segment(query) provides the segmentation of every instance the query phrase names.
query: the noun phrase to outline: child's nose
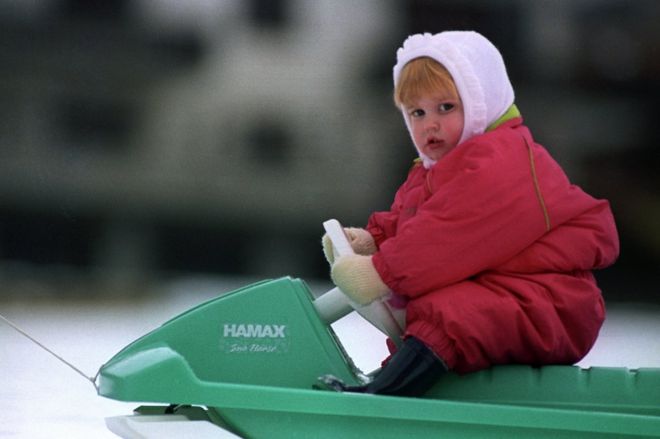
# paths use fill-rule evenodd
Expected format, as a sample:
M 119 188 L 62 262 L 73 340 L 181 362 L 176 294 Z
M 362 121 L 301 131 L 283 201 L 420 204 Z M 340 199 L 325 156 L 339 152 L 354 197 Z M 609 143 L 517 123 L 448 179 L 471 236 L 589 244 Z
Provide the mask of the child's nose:
M 425 121 L 425 131 L 427 132 L 431 132 L 436 131 L 440 129 L 440 121 L 438 117 L 436 117 L 430 116 L 432 117 L 428 117 Z

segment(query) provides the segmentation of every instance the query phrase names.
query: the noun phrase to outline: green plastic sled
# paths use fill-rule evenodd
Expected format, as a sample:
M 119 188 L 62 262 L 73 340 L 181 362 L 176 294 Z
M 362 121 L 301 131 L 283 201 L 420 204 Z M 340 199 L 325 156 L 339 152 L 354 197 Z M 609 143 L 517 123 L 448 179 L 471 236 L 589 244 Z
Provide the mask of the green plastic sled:
M 113 399 L 153 404 L 140 407 L 133 416 L 108 419 L 110 429 L 126 437 L 148 437 L 149 422 L 139 422 L 145 418 L 167 423 L 169 419 L 204 427 L 205 432 L 214 427 L 212 435 L 191 437 L 291 438 L 400 438 L 405 437 L 496 438 L 501 437 L 560 438 L 569 437 L 592 438 L 660 437 L 660 368 L 630 370 L 623 368 L 598 368 L 584 369 L 574 366 L 550 366 L 539 368 L 524 366 L 503 366 L 464 376 L 448 374 L 422 399 L 334 392 L 312 389 L 317 377 L 330 373 L 349 383 L 359 383 L 360 373 L 348 357 L 305 283 L 301 280 L 285 277 L 251 285 L 215 298 L 176 317 L 124 348 L 101 368 L 98 383 L 100 395 Z

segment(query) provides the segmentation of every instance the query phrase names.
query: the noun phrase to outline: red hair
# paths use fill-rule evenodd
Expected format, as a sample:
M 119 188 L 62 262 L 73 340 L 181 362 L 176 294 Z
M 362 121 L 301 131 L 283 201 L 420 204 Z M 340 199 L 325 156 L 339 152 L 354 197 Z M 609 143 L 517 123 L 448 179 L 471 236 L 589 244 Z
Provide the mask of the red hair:
M 406 106 L 412 106 L 415 101 L 425 95 L 436 93 L 446 92 L 451 98 L 458 99 L 459 95 L 452 77 L 445 67 L 433 59 L 428 57 L 420 57 L 412 60 L 403 67 L 394 91 L 394 101 L 397 107 Z

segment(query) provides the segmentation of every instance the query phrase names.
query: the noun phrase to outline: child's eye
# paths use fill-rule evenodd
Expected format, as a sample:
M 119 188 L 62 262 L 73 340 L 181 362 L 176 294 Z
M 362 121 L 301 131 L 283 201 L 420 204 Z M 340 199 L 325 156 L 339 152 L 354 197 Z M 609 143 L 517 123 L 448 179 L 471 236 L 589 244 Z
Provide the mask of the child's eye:
M 412 117 L 420 117 L 424 115 L 424 110 L 420 109 L 414 109 L 410 111 L 409 114 Z
M 455 108 L 455 105 L 451 103 L 443 103 L 438 106 L 439 111 L 443 112 L 447 112 L 450 111 Z

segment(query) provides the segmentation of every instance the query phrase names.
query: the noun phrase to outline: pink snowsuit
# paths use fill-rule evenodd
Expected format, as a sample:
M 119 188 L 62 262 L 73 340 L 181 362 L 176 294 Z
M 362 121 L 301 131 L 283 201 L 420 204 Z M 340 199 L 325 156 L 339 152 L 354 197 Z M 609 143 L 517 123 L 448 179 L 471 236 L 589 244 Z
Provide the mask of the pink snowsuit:
M 612 264 L 618 255 L 618 236 L 608 201 L 595 199 L 570 183 L 564 172 L 543 147 L 535 143 L 521 118 L 517 117 L 488 132 L 473 137 L 458 146 L 429 169 L 417 164 L 411 170 L 406 181 L 398 190 L 390 210 L 371 214 L 367 227 L 379 248 L 372 258 L 376 270 L 391 290 L 408 300 L 406 335 L 415 336 L 432 348 L 453 371 L 465 373 L 504 363 L 543 364 L 572 364 L 581 359 L 594 344 L 605 315 L 604 302 L 591 271 Z

